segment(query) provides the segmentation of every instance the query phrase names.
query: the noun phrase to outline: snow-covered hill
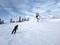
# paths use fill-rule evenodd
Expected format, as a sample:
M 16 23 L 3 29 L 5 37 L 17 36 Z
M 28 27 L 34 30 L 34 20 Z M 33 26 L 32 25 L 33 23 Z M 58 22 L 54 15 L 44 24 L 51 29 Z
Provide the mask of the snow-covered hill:
M 60 20 L 56 19 L 58 20 L 52 19 L 54 20 L 51 19 L 47 19 L 49 20 L 41 20 L 40 22 L 36 22 L 36 20 L 32 20 L 20 23 L 15 23 L 5 24 L 0 25 L 0 45 L 60 45 Z M 18 29 L 16 34 L 14 35 L 15 34 L 11 34 L 11 32 L 13 29 L 15 25 L 17 25 L 18 24 Z

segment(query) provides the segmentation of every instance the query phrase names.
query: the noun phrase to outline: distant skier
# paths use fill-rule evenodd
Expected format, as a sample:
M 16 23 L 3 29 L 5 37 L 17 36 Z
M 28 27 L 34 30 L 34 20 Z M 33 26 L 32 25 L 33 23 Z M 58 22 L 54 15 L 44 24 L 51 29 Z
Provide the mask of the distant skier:
M 18 25 L 16 25 L 12 31 L 12 34 L 15 34 L 18 28 Z
M 36 18 L 38 23 L 40 19 L 40 17 L 39 13 L 36 13 Z

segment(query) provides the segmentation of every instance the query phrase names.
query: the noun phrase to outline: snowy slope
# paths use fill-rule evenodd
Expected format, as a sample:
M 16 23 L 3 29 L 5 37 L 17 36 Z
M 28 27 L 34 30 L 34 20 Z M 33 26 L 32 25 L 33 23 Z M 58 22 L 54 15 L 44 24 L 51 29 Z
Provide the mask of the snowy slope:
M 0 25 L 0 45 L 60 45 L 60 26 L 59 28 L 60 24 L 60 20 L 55 20 L 49 19 L 47 20 L 41 20 L 40 22 L 36 22 L 36 20 L 32 20 L 20 23 L 16 23 L 4 24 Z M 17 32 L 14 36 L 14 33 L 12 36 L 11 32 L 13 29 L 15 25 L 19 24 L 17 25 L 19 25 Z

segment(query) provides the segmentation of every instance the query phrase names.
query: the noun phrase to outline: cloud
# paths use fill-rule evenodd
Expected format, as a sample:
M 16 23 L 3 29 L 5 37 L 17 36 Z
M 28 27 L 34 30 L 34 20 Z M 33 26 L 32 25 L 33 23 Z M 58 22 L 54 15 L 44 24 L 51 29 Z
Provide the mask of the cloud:
M 56 16 L 59 17 L 60 13 L 59 14 L 60 10 L 60 0 L 0 0 L 0 12 L 2 9 L 3 14 L 5 9 L 6 13 L 6 16 L 9 15 L 9 17 L 13 17 L 24 16 L 33 16 L 34 17 L 37 11 L 38 12 L 39 12 L 42 17 L 52 17 L 50 15 Z

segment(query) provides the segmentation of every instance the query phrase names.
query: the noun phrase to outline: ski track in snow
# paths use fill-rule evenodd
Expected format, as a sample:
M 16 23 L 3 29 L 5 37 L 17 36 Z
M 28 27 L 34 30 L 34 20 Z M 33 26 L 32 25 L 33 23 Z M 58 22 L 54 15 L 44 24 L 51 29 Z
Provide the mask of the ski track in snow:
M 20 23 L 16 23 L 4 24 L 0 25 L 0 45 L 60 45 L 60 30 L 59 25 L 60 27 L 60 22 L 55 22 L 57 21 L 53 22 L 55 21 L 49 21 L 45 20 L 38 22 L 37 23 L 34 19 L 33 21 L 24 22 Z M 15 25 L 19 24 L 17 25 L 19 25 L 18 28 L 18 29 L 15 35 L 13 34 L 12 36 L 11 32 L 13 29 Z

